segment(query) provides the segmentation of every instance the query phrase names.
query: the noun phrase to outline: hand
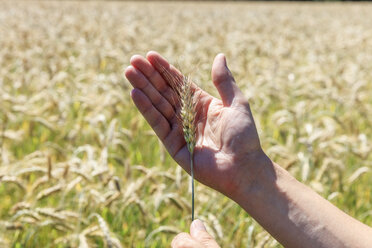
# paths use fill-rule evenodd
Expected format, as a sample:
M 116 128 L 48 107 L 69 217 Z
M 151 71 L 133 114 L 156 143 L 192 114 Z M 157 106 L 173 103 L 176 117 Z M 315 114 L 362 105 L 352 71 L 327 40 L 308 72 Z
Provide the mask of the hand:
M 200 220 L 196 219 L 192 223 L 190 227 L 190 234 L 186 233 L 181 233 L 176 236 L 173 240 L 171 244 L 172 248 L 218 248 L 220 247 L 216 242 L 211 235 L 208 234 L 203 224 Z
M 226 64 L 226 60 L 224 54 L 218 54 L 215 59 L 212 68 L 212 80 L 220 95 L 221 100 L 210 95 L 196 86 L 195 94 L 198 98 L 196 123 L 197 121 L 197 141 L 194 154 L 194 175 L 197 180 L 221 192 L 230 197 L 244 182 L 245 186 L 253 181 L 254 176 L 259 172 L 259 162 L 265 156 L 261 148 L 257 132 L 248 102 L 236 84 Z M 181 73 L 156 52 L 149 52 L 146 60 L 143 56 L 136 55 L 131 58 L 131 64 L 124 73 L 134 88 L 131 93 L 134 103 L 152 127 L 165 146 L 169 153 L 179 165 L 189 172 L 190 156 L 183 135 L 182 127 L 177 118 L 178 105 L 176 101 L 176 94 L 165 79 L 164 69 L 174 77 L 181 77 Z
M 198 131 L 194 159 L 194 176 L 201 182 L 223 193 L 234 200 L 282 244 L 286 247 L 369 247 L 372 242 L 372 229 L 347 215 L 313 191 L 296 180 L 280 166 L 272 162 L 262 151 L 249 105 L 236 85 L 232 76 L 227 67 L 224 55 L 217 55 L 214 61 L 212 69 L 212 80 L 221 96 L 221 100 L 215 98 L 195 86 L 196 94 L 199 98 L 197 106 L 197 124 Z M 131 95 L 134 102 L 161 140 L 170 154 L 185 170 L 189 171 L 190 157 L 176 113 L 179 109 L 175 93 L 160 73 L 165 71 L 176 77 L 182 76 L 179 72 L 157 53 L 149 52 L 146 59 L 140 56 L 134 56 L 131 60 L 132 66 L 128 67 L 125 74 L 134 87 Z M 214 240 L 210 237 L 202 226 L 200 221 L 196 220 L 191 225 L 190 234 L 179 234 L 172 243 L 172 247 L 218 247 Z

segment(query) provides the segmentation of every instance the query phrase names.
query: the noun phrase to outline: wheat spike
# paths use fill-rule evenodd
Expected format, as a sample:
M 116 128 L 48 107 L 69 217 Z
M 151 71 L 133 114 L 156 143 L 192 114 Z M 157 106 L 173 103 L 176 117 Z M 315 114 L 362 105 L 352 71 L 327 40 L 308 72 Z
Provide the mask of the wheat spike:
M 108 248 L 110 248 L 114 247 L 113 244 L 110 233 L 110 231 L 106 222 L 105 221 L 99 214 L 95 213 L 91 216 L 95 216 L 97 218 L 99 226 L 103 234 L 104 238 L 105 241 Z
M 150 243 L 155 235 L 159 233 L 165 233 L 176 234 L 180 232 L 176 227 L 170 226 L 161 226 L 151 232 L 146 238 L 145 241 L 146 247 Z
M 180 115 L 182 123 L 183 131 L 185 140 L 187 144 L 187 147 L 190 153 L 190 168 L 191 176 L 192 198 L 192 222 L 194 219 L 194 167 L 193 169 L 194 162 L 194 150 L 196 143 L 196 122 L 195 124 L 196 116 L 196 111 L 195 107 L 196 103 L 194 100 L 194 92 L 192 88 L 192 83 L 189 77 L 184 77 L 182 85 L 178 88 L 181 104 L 181 108 Z
M 47 167 L 48 165 L 47 169 L 48 167 L 47 173 L 48 171 L 48 180 L 51 180 L 52 178 L 52 163 L 51 158 L 49 155 L 47 158 Z
M 36 199 L 39 200 L 52 194 L 60 191 L 63 189 L 63 185 L 59 184 L 54 186 L 53 186 L 49 188 L 43 190 L 38 193 Z
M 179 115 L 182 125 L 183 132 L 184 136 L 190 156 L 190 171 L 191 177 L 192 199 L 192 222 L 194 219 L 194 155 L 194 149 L 196 145 L 196 108 L 197 98 L 195 95 L 195 91 L 193 88 L 193 84 L 189 76 L 175 76 L 170 73 L 167 69 L 161 66 L 162 74 L 171 86 L 176 92 L 178 97 L 178 101 L 180 105 L 180 111 Z
M 189 77 L 185 77 L 182 84 L 179 89 L 180 98 L 181 102 L 181 108 L 180 115 L 182 122 L 184 137 L 190 154 L 194 154 L 193 153 L 196 143 L 196 127 L 195 123 L 196 115 L 194 96 L 194 92 L 192 88 L 192 83 Z
M 79 248 L 89 248 L 89 245 L 85 235 L 82 233 L 83 234 L 79 234 Z

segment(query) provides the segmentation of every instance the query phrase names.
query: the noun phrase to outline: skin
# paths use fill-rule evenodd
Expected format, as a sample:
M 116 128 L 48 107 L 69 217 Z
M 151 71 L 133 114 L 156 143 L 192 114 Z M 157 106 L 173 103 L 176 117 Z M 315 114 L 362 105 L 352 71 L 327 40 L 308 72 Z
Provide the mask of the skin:
M 196 107 L 197 141 L 194 156 L 194 175 L 198 181 L 224 194 L 236 202 L 243 208 L 275 238 L 286 247 L 369 247 L 372 242 L 372 229 L 347 215 L 307 187 L 296 180 L 287 172 L 268 158 L 262 150 L 252 114 L 248 102 L 236 84 L 234 79 L 226 64 L 226 57 L 222 54 L 218 54 L 213 62 L 212 71 L 212 80 L 220 95 L 221 99 L 217 99 L 194 85 L 195 93 L 198 97 L 198 103 Z M 165 79 L 164 70 L 176 78 L 183 75 L 166 61 L 162 56 L 155 52 L 149 52 L 145 58 L 136 54 L 131 59 L 131 65 L 125 70 L 125 75 L 134 88 L 131 93 L 132 100 L 153 129 L 175 161 L 189 173 L 190 157 L 177 116 L 179 105 L 175 100 L 177 96 Z M 190 228 L 190 234 L 182 233 L 176 236 L 172 243 L 172 247 L 220 247 L 206 231 L 201 221 L 195 219 Z

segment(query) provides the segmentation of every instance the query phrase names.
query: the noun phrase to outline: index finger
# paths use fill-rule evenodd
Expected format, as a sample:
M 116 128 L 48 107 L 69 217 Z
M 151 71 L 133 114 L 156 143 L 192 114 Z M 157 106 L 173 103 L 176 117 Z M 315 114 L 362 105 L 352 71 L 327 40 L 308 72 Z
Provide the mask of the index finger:
M 177 95 L 176 94 L 170 85 L 166 82 L 162 76 L 153 66 L 149 61 L 141 56 L 137 55 L 134 55 L 131 59 L 131 63 L 132 65 L 140 70 L 159 93 L 173 106 L 175 107 L 176 105 L 176 99 Z
M 168 84 L 172 87 L 177 86 L 177 84 L 182 84 L 182 79 L 183 81 L 184 76 L 177 68 L 172 65 L 163 57 L 158 53 L 154 51 L 151 51 L 147 53 L 147 58 L 148 60 L 152 65 L 160 74 Z M 198 95 L 199 100 L 203 99 L 202 100 L 201 102 L 203 105 L 205 101 L 211 100 L 211 96 L 206 92 L 197 86 L 196 84 L 192 83 L 192 90 L 194 90 Z
M 172 65 L 164 58 L 158 53 L 154 51 L 151 51 L 147 53 L 147 59 L 166 81 L 172 87 L 174 83 L 179 83 L 183 78 L 183 74 Z

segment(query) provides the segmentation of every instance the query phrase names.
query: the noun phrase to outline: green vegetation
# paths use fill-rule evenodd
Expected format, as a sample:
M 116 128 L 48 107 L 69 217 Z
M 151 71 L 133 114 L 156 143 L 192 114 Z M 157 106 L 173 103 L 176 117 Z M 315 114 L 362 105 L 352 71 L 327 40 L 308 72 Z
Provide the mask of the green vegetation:
M 35 2 L 1 1 L 0 6 L 0 206 L 0 247 L 168 247 L 175 233 L 188 230 L 191 217 L 190 177 L 173 162 L 130 100 L 130 84 L 124 79 L 123 72 L 133 54 L 156 50 L 189 72 L 203 89 L 216 94 L 210 79 L 211 64 L 217 52 L 224 52 L 237 82 L 251 102 L 263 146 L 268 155 L 299 179 L 346 212 L 367 224 L 372 226 L 372 114 L 372 30 L 372 5 L 305 4 L 209 3 Z M 281 247 L 278 243 L 232 201 L 201 184 L 197 184 L 195 216 L 205 221 L 209 230 L 223 247 Z

